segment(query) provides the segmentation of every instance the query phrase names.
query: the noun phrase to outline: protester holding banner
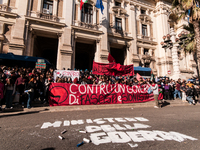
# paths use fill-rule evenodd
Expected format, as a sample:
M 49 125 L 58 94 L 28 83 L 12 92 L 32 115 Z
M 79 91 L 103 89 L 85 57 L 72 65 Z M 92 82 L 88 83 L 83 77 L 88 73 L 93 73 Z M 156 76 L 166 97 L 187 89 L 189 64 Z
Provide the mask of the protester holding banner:
M 100 93 L 95 94 L 93 96 L 91 92 L 91 100 L 100 99 L 102 103 L 106 103 L 110 102 L 110 98 L 112 98 L 113 103 L 143 102 L 147 100 L 153 100 L 153 94 L 149 95 L 147 92 L 148 87 L 149 79 L 145 79 L 141 76 L 139 74 L 135 76 L 133 72 L 133 65 L 127 66 L 121 65 L 117 65 L 115 61 L 108 64 L 97 64 L 96 70 L 92 71 L 86 69 L 81 71 L 77 70 L 54 70 L 51 68 L 48 70 L 33 69 L 29 68 L 7 67 L 1 66 L 0 72 L 0 76 L 2 80 L 3 86 L 10 77 L 14 81 L 16 88 L 21 93 L 19 94 L 24 95 L 24 90 L 28 85 L 32 78 L 37 78 L 36 86 L 35 89 L 36 95 L 34 99 L 36 101 L 41 101 L 41 103 L 48 103 L 49 99 L 51 88 L 48 88 L 54 83 L 59 85 L 59 86 L 67 84 L 67 87 L 73 86 L 73 88 L 80 87 L 81 96 L 84 96 L 85 92 L 89 91 L 94 87 L 98 87 Z M 155 106 L 158 107 L 158 100 L 163 100 L 163 93 L 168 95 L 165 99 L 169 99 L 169 95 L 163 91 L 162 89 L 160 95 L 156 89 L 156 85 L 162 86 L 159 82 L 157 84 L 153 84 L 152 87 L 155 88 L 154 94 L 155 102 Z M 100 95 L 108 91 L 108 94 L 112 88 L 119 85 L 119 87 L 115 88 L 112 94 L 119 96 L 117 97 L 114 96 L 106 98 L 107 102 L 101 97 L 108 95 Z M 166 78 L 157 78 L 157 81 L 162 80 L 162 84 L 169 80 L 171 88 L 175 84 L 174 80 Z M 169 90 L 170 94 L 170 96 L 174 96 L 173 90 Z M 98 74 L 101 70 L 105 71 L 109 74 L 104 73 L 102 74 Z M 64 88 L 58 89 L 66 93 Z M 127 90 L 125 95 L 123 95 L 123 90 Z M 25 102 L 29 99 L 22 96 L 22 99 L 25 98 Z M 118 75 L 109 75 L 110 73 L 112 74 L 114 72 Z M 30 94 L 30 101 L 34 102 Z M 73 101 L 74 96 L 70 96 L 71 100 Z M 118 94 L 118 88 L 122 93 Z M 59 100 L 59 98 L 55 95 L 56 100 Z M 125 72 L 123 71 L 123 67 L 127 71 Z M 165 91 L 169 89 L 166 86 Z M 3 72 L 9 73 L 11 74 L 6 74 Z M 143 93 L 137 93 L 138 91 L 139 91 Z M 2 97 L 5 97 L 4 93 Z M 5 104 L 4 100 L 2 104 Z M 105 67 L 108 66 L 107 70 Z M 100 97 L 95 97 L 99 95 Z M 86 96 L 86 101 L 88 99 Z M 86 102 L 87 104 L 90 102 Z
M 153 91 L 154 96 L 155 104 L 154 108 L 159 108 L 158 96 L 159 94 L 158 88 L 158 84 L 156 84 L 153 80 L 151 87 L 151 88 Z

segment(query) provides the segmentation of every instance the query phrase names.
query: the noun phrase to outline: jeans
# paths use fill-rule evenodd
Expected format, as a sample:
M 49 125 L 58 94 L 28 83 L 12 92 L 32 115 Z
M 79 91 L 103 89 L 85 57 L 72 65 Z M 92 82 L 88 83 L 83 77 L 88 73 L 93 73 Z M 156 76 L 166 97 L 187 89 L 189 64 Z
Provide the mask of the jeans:
M 6 107 L 8 108 L 12 107 L 12 103 L 14 96 L 12 95 L 13 91 L 14 90 L 6 90 L 5 98 L 6 102 Z
M 27 108 L 31 108 L 31 102 L 34 98 L 34 92 L 29 92 L 28 95 Z
M 176 99 L 176 95 L 178 94 L 178 96 L 181 100 L 181 95 L 179 90 L 175 89 L 174 94 L 174 99 Z
M 187 96 L 186 99 L 191 105 L 193 102 L 193 96 Z

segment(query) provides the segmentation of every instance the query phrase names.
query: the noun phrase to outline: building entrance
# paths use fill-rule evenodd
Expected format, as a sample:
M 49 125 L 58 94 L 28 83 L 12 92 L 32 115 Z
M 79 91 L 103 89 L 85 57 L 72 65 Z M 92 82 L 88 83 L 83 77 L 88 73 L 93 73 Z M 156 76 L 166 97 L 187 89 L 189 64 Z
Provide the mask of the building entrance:
M 95 44 L 88 44 L 76 42 L 75 53 L 75 67 L 76 69 L 85 70 L 85 69 L 92 70 L 92 67 L 94 58 L 95 48 Z
M 45 37 L 37 36 L 34 41 L 34 45 L 33 56 L 38 57 L 42 57 L 48 60 L 53 66 L 54 67 L 56 68 L 57 60 L 57 55 L 58 43 L 58 39 L 54 38 L 49 38 Z
M 116 63 L 121 63 L 119 64 L 124 65 L 125 55 L 125 48 L 120 49 L 116 48 L 110 48 L 110 52 L 114 59 L 115 59 Z

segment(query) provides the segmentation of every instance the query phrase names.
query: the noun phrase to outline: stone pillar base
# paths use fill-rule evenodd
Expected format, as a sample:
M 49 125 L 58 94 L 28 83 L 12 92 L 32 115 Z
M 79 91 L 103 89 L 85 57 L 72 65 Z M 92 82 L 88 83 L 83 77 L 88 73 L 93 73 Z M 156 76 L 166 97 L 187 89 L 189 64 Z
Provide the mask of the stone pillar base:
M 64 50 L 60 50 L 61 55 L 60 56 L 60 60 L 61 64 L 58 68 L 58 69 L 62 69 L 65 68 L 67 70 L 69 67 L 71 69 L 72 55 L 73 52 L 71 51 Z
M 9 47 L 9 51 L 7 52 L 13 53 L 15 55 L 23 55 L 23 53 L 25 46 L 24 45 L 16 44 L 11 44 L 10 42 Z
M 108 50 L 104 49 L 102 49 L 100 55 L 100 62 L 103 63 L 109 63 L 107 59 L 108 57 Z

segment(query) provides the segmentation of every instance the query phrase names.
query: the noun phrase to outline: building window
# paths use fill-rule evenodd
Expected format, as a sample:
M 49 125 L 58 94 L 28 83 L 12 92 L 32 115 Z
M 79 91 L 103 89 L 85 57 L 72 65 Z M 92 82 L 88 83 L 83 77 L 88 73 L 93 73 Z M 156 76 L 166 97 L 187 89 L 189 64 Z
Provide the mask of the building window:
M 149 55 L 149 50 L 148 49 L 144 49 L 144 55 Z
M 116 30 L 120 30 L 121 32 L 122 28 L 122 19 L 120 18 L 115 18 L 115 24 Z
M 43 13 L 52 15 L 53 13 L 53 0 L 44 0 L 43 7 Z
M 147 25 L 142 24 L 142 35 L 144 36 L 148 36 L 147 31 Z
M 146 10 L 141 9 L 141 14 L 146 14 Z
M 81 22 L 92 24 L 93 16 L 93 9 L 92 5 L 85 3 L 87 4 L 84 4 L 82 9 L 81 12 Z
M 115 2 L 115 6 L 117 6 L 121 7 L 121 3 L 117 2 Z

